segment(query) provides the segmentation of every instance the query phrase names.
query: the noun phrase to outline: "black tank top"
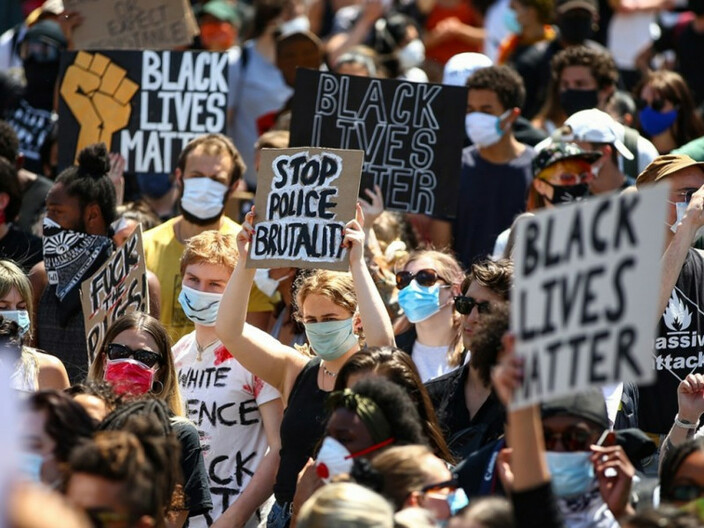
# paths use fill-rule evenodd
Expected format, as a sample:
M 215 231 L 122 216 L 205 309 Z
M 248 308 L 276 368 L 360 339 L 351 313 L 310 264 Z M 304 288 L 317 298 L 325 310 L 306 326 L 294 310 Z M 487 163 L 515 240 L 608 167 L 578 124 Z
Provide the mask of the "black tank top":
M 287 407 L 284 413 L 280 429 L 281 448 L 280 453 L 280 463 L 274 488 L 275 499 L 280 503 L 291 502 L 294 496 L 298 474 L 309 458 L 313 456 L 314 448 L 324 433 L 327 414 L 325 407 L 325 402 L 329 393 L 320 389 L 317 382 L 318 372 L 321 360 L 317 357 L 308 362 L 295 381 L 290 394 Z

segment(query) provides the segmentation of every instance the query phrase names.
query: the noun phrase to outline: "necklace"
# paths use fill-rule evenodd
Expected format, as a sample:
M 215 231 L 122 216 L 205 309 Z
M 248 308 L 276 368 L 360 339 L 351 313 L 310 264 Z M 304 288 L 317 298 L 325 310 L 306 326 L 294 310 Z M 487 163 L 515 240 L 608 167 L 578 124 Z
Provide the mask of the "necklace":
M 195 341 L 197 352 L 196 360 L 201 362 L 202 358 L 202 355 L 203 351 L 207 349 L 218 341 L 217 337 L 216 339 L 204 346 L 200 345 L 196 339 Z
M 324 363 L 321 363 L 322 368 L 324 373 L 325 374 L 333 378 L 337 376 L 337 373 L 331 371 L 327 369 Z

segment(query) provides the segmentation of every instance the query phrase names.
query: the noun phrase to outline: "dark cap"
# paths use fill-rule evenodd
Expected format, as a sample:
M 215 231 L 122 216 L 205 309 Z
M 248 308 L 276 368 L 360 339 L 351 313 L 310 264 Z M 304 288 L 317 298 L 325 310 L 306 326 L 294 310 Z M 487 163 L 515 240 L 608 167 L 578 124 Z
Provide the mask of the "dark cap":
M 602 391 L 597 388 L 593 388 L 564 397 L 550 400 L 542 403 L 541 408 L 542 418 L 546 418 L 561 415 L 566 415 L 585 419 L 605 429 L 609 428 L 609 423 L 605 400 Z
M 532 168 L 534 177 L 538 176 L 540 172 L 560 161 L 573 160 L 582 160 L 588 163 L 592 163 L 601 157 L 601 152 L 583 150 L 577 145 L 573 143 L 561 142 L 552 142 L 536 154 L 532 161 Z
M 697 162 L 688 155 L 680 154 L 668 154 L 656 157 L 637 177 L 636 184 L 638 187 L 657 182 L 677 172 L 690 167 L 698 167 L 704 171 L 704 162 Z
M 597 0 L 556 0 L 555 5 L 555 10 L 557 14 L 563 14 L 574 9 L 583 9 L 595 14 L 599 11 Z
M 52 20 L 41 20 L 30 27 L 25 34 L 22 42 L 43 42 L 51 44 L 59 48 L 66 48 L 67 44 L 68 44 L 65 36 L 59 24 Z

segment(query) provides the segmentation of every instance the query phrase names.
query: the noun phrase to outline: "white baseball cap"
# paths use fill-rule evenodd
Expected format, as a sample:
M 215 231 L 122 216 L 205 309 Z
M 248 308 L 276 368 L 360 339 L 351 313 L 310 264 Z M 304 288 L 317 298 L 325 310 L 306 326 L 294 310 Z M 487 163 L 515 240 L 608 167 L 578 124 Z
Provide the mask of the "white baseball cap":
M 483 68 L 493 66 L 492 60 L 484 54 L 478 53 L 466 52 L 454 55 L 445 65 L 444 68 L 442 84 L 456 86 L 465 86 L 468 78 L 477 70 Z
M 608 114 L 597 109 L 590 109 L 577 112 L 572 115 L 563 124 L 571 130 L 561 130 L 561 136 L 562 140 L 571 141 L 582 141 L 596 143 L 612 144 L 620 154 L 627 159 L 631 161 L 634 157 L 633 153 L 628 149 L 620 138 L 615 120 Z

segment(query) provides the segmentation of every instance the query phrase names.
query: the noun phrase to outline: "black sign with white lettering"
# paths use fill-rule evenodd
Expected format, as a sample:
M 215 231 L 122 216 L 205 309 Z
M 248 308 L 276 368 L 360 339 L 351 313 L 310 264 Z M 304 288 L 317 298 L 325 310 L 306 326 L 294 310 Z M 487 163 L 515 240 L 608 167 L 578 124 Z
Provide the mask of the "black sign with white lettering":
M 466 88 L 459 87 L 342 75 L 299 69 L 297 73 L 292 112 L 290 147 L 313 146 L 364 150 L 365 158 L 360 193 L 364 198 L 363 189 L 379 185 L 383 192 L 386 208 L 390 210 L 453 218 L 456 214 L 466 103 Z

